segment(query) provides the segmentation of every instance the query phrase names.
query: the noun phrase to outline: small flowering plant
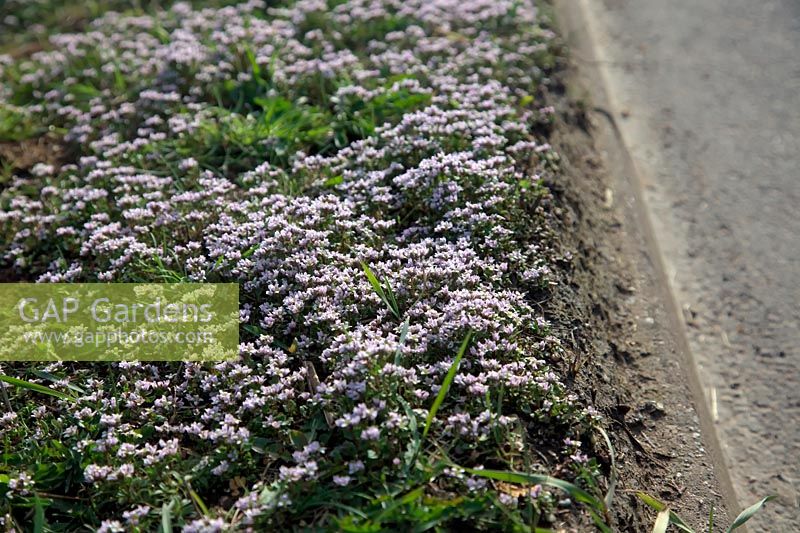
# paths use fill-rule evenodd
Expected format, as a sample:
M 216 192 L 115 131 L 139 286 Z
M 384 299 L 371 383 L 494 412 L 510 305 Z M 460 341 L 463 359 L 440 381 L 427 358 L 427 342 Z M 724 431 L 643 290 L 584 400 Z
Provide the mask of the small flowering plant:
M 0 193 L 0 272 L 15 279 L 43 282 L 235 282 L 240 284 L 240 358 L 217 363 L 5 364 L 1 373 L 41 388 L 2 387 L 7 411 L 0 419 L 0 437 L 8 451 L 0 462 L 0 512 L 11 529 L 36 519 L 68 530 L 88 526 L 104 531 L 150 531 L 169 523 L 186 531 L 260 530 L 309 527 L 367 531 L 421 524 L 494 530 L 524 528 L 574 513 L 558 487 L 496 472 L 521 471 L 563 475 L 592 489 L 599 472 L 586 439 L 599 417 L 575 395 L 553 363 L 564 351 L 541 302 L 560 287 L 554 201 L 544 184 L 558 179 L 558 159 L 545 138 L 552 110 L 537 103 L 552 63 L 552 34 L 532 4 L 522 0 L 373 0 L 270 2 L 253 0 L 221 8 L 181 3 L 156 14 L 103 14 L 80 33 L 51 35 L 45 49 L 14 59 L 0 55 L 0 106 L 25 117 L 32 127 L 3 124 L 0 136 L 17 139 L 46 130 L 56 135 L 68 155 L 24 168 L 14 163 Z

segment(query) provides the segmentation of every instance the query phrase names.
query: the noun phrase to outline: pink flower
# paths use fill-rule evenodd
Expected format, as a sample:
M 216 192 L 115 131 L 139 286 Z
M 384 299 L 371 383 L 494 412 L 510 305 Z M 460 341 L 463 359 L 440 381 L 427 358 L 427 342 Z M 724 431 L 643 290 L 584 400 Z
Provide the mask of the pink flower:
M 380 437 L 380 431 L 376 426 L 372 426 L 361 431 L 361 440 L 378 440 Z

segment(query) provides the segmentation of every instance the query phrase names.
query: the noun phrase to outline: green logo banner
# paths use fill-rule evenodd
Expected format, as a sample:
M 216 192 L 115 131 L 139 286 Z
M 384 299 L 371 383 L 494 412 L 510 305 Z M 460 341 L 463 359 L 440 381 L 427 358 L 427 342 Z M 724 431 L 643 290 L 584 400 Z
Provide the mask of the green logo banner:
M 171 284 L 103 283 L 61 284 L 2 283 L 0 287 L 0 361 L 209 361 L 231 359 L 237 357 L 239 323 L 238 284 Z

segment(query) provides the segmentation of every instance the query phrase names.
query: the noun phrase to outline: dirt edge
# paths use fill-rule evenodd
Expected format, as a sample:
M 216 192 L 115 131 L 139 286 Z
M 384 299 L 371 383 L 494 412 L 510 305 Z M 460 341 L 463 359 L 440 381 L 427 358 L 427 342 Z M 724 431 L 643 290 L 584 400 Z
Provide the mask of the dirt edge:
M 635 456 L 637 465 L 621 462 L 621 494 L 632 497 L 629 491 L 642 489 L 663 499 L 693 525 L 705 524 L 711 505 L 720 524 L 739 507 L 704 396 L 682 321 L 654 234 L 636 167 L 617 129 L 614 117 L 619 115 L 607 93 L 602 63 L 595 60 L 593 33 L 580 0 L 555 0 L 555 9 L 561 33 L 571 49 L 572 62 L 566 73 L 569 95 L 563 100 L 579 103 L 553 143 L 564 157 L 569 190 L 574 191 L 572 204 L 580 250 L 587 255 L 577 290 L 579 296 L 601 310 L 591 310 L 593 328 L 604 328 L 610 344 L 606 354 L 595 354 L 609 363 L 618 390 L 609 394 L 600 387 L 598 401 L 619 427 L 614 442 L 621 445 L 623 459 Z M 631 512 L 629 528 L 643 527 L 639 520 L 652 514 L 631 500 Z M 640 443 L 620 443 L 620 435 L 629 434 Z M 602 342 L 601 335 L 595 334 L 595 343 Z

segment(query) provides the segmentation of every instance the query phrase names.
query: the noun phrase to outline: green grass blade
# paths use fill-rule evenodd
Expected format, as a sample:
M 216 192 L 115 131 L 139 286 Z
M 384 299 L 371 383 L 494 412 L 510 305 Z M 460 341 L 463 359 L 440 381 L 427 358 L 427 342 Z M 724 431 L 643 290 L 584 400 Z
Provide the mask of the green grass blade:
M 34 497 L 34 510 L 33 529 L 34 533 L 43 533 L 45 526 L 45 518 L 44 507 L 42 501 L 37 494 Z
M 590 516 L 592 517 L 593 522 L 597 528 L 602 533 L 614 533 L 614 531 L 606 524 L 598 513 L 594 509 L 589 509 Z
M 647 505 L 660 513 L 661 512 L 667 509 L 667 505 L 646 493 L 637 491 L 636 493 L 637 497 Z M 669 511 L 670 523 L 685 533 L 695 533 L 695 531 L 684 522 L 677 514 L 672 511 Z
M 407 317 L 401 326 L 400 335 L 397 349 L 395 353 L 394 364 L 399 365 L 401 361 L 402 355 L 402 349 L 405 344 L 407 338 L 409 327 L 409 318 Z
M 43 394 L 52 396 L 61 399 L 75 401 L 74 397 L 64 393 L 39 384 L 34 383 L 2 374 L 0 374 L 0 380 L 20 388 L 25 389 Z
M 569 495 L 573 500 L 587 505 L 600 512 L 604 512 L 604 507 L 603 502 L 588 493 L 582 489 L 571 483 L 560 479 L 545 475 L 521 473 L 510 471 L 503 471 L 484 469 L 478 469 L 464 468 L 464 470 L 476 476 L 523 485 L 542 485 L 560 489 Z
M 189 488 L 188 491 L 190 495 L 201 512 L 205 516 L 210 516 L 209 510 L 201 498 L 193 489 Z
M 44 371 L 38 370 L 32 370 L 31 372 L 38 377 L 45 379 L 54 383 L 57 383 L 63 380 L 63 378 Z M 71 383 L 66 383 L 66 387 L 71 390 L 79 394 L 85 394 L 85 390 Z
M 368 515 L 360 510 L 354 507 L 334 501 L 327 501 L 326 505 L 341 509 L 347 512 L 357 516 L 363 519 L 369 519 Z
M 728 533 L 740 527 L 745 523 L 762 508 L 765 503 L 776 498 L 776 496 L 772 495 L 764 498 L 744 510 L 739 514 L 731 525 L 725 532 Z
M 174 502 L 170 502 L 169 504 L 162 504 L 161 521 L 161 533 L 173 533 L 172 518 L 172 507 Z
M 400 497 L 393 499 L 389 503 L 378 515 L 374 520 L 378 523 L 387 516 L 391 514 L 397 508 L 410 503 L 418 499 L 423 496 L 425 488 L 424 486 L 419 486 Z
M 367 264 L 362 261 L 361 264 L 362 268 L 366 275 L 369 282 L 376 293 L 394 316 L 399 319 L 401 318 L 398 305 L 388 280 L 387 280 L 385 289 Z
M 387 301 L 386 302 L 393 314 L 399 319 L 400 317 L 399 307 L 393 290 L 388 279 L 386 279 L 385 282 L 386 288 L 385 292 L 387 297 Z
M 708 533 L 713 533 L 714 519 L 714 507 L 712 504 L 709 515 L 708 529 Z
M 421 448 L 421 439 L 419 434 L 416 416 L 407 401 L 405 401 L 401 396 L 397 397 L 403 407 L 409 422 L 409 430 L 411 434 L 411 439 L 403 456 L 404 462 L 403 473 L 407 476 L 414 464 Z
M 432 422 L 436 415 L 448 392 L 451 384 L 456 374 L 462 358 L 466 351 L 472 336 L 472 331 L 469 331 L 464 339 L 454 360 L 431 407 L 427 416 L 426 423 L 423 432 L 422 439 L 425 439 L 430 429 Z
M 665 509 L 667 506 L 655 498 L 643 492 L 636 492 L 637 497 L 645 503 L 646 505 L 659 512 Z
M 665 533 L 670 522 L 670 513 L 669 509 L 665 509 L 658 513 L 658 514 L 651 533 Z
M 384 291 L 379 281 L 375 275 L 367 264 L 361 261 L 362 268 L 367 278 L 373 289 L 379 296 L 386 303 L 386 296 Z

